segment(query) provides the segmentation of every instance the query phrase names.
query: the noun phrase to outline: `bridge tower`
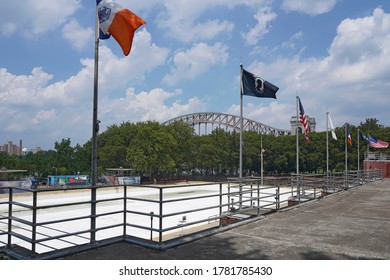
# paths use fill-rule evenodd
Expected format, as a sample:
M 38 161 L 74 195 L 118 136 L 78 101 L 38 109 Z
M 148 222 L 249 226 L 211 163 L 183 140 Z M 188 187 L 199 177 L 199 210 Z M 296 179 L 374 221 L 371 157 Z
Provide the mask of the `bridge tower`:
M 296 135 L 296 129 L 298 126 L 298 133 L 301 134 L 304 128 L 303 127 L 302 122 L 301 124 L 298 118 L 298 121 L 296 116 L 292 116 L 290 121 L 291 127 L 291 135 Z M 310 117 L 306 115 L 309 125 L 309 132 L 315 132 L 316 124 L 315 118 L 311 117 Z

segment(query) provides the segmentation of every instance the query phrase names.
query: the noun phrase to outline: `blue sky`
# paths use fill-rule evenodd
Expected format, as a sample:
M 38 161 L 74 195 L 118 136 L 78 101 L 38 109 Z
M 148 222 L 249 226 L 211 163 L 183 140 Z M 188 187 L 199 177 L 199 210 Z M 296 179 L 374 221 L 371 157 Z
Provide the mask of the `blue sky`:
M 99 77 L 99 117 L 102 132 L 107 126 L 128 121 L 133 122 L 153 120 L 163 122 L 187 113 L 202 112 L 221 112 L 239 115 L 240 62 L 248 70 L 278 86 L 277 99 L 263 99 L 244 96 L 244 116 L 276 128 L 290 129 L 290 119 L 296 112 L 296 96 L 300 95 L 306 113 L 317 120 L 317 131 L 326 131 L 326 111 L 330 112 L 334 125 L 338 128 L 347 122 L 357 126 L 367 118 L 377 118 L 380 124 L 390 127 L 390 1 L 368 0 L 180 0 L 116 0 L 119 4 L 141 16 L 148 24 L 141 27 L 135 34 L 132 51 L 128 57 L 124 57 L 119 46 L 113 38 L 100 42 Z M 95 0 L 13 0 L 3 1 L 0 16 L 0 145 L 9 140 L 18 143 L 20 138 L 28 150 L 38 146 L 53 150 L 55 141 L 70 138 L 73 145 L 83 144 L 91 138 L 95 17 Z

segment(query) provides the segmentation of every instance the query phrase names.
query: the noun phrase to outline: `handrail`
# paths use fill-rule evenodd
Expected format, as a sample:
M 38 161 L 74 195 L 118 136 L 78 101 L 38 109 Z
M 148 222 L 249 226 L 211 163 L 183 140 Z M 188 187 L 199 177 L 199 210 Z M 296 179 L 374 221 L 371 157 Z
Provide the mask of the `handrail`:
M 132 242 L 132 240 L 158 249 L 190 240 L 195 237 L 194 233 L 214 231 L 232 223 L 250 221 L 260 216 L 338 192 L 350 189 L 372 181 L 383 179 L 383 170 L 371 170 L 340 172 L 318 175 L 294 174 L 289 177 L 277 178 L 262 178 L 268 185 L 261 185 L 260 178 L 230 178 L 228 182 L 189 185 L 155 186 L 124 185 L 70 188 L 62 194 L 66 201 L 49 200 L 47 194 L 54 191 L 53 189 L 25 189 L 17 187 L 8 187 L 8 194 L 0 195 L 0 244 L 6 245 L 4 250 L 18 258 L 37 258 L 44 256 L 67 254 L 87 245 L 93 247 L 112 239 Z M 22 247 L 25 255 L 18 253 L 17 247 Z M 15 190 L 26 192 L 21 196 L 16 194 Z M 195 190 L 188 192 L 182 190 Z
M 365 160 L 371 161 L 369 160 L 380 161 L 386 161 L 390 160 L 390 153 L 388 152 L 371 152 L 367 151 L 369 152 L 365 152 Z

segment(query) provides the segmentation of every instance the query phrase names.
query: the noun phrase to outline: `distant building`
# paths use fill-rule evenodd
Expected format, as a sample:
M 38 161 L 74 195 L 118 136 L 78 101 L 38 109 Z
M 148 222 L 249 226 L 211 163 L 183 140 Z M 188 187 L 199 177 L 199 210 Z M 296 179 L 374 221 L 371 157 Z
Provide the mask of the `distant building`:
M 22 140 L 20 140 L 19 145 L 19 146 L 12 143 L 14 142 L 11 141 L 7 141 L 4 145 L 0 145 L 0 152 L 5 152 L 10 155 L 22 155 Z
M 291 125 L 291 135 L 296 135 L 296 130 L 298 126 L 298 133 L 301 134 L 304 130 L 302 123 L 301 123 L 298 118 L 298 121 L 296 116 L 293 116 L 290 121 Z M 309 132 L 315 132 L 316 124 L 315 118 L 312 118 L 306 115 L 309 125 Z
M 42 148 L 38 146 L 32 149 L 31 150 L 32 153 L 35 154 L 39 152 L 43 151 L 45 150 L 41 149 Z

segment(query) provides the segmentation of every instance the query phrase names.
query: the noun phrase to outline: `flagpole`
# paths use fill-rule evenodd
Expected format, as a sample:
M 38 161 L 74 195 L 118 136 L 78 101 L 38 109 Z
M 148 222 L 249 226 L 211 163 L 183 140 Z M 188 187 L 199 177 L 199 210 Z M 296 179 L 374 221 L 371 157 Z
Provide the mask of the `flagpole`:
M 348 159 L 347 142 L 347 136 L 348 138 L 347 132 L 347 128 L 348 124 L 346 122 L 345 127 L 345 169 L 346 173 L 348 169 L 347 165 L 348 163 L 347 157 Z
M 242 164 L 243 166 L 242 159 L 242 150 L 243 138 L 242 134 L 243 126 L 243 97 L 242 82 L 243 66 L 244 65 L 240 64 L 241 71 L 240 78 L 240 143 L 239 150 L 240 148 L 239 159 L 239 175 L 240 183 L 241 185 L 242 175 Z
M 242 187 L 243 167 L 243 154 L 242 156 L 243 150 L 243 100 L 243 84 L 242 80 L 243 76 L 243 65 L 241 62 L 240 66 L 241 70 L 240 77 L 240 132 L 239 159 L 239 204 L 241 209 L 242 201 Z
M 94 78 L 94 83 L 93 106 L 92 134 L 92 159 L 91 182 L 92 187 L 91 190 L 91 209 L 90 230 L 91 228 L 90 237 L 90 243 L 96 242 L 96 195 L 97 173 L 97 134 L 99 129 L 99 125 L 97 117 L 98 105 L 98 72 L 99 50 L 99 21 L 98 12 L 96 9 L 95 39 L 95 45 Z
M 358 164 L 358 168 L 357 169 L 359 173 L 360 170 L 360 141 L 359 137 L 360 133 L 360 129 L 358 127 L 357 138 L 357 147 L 358 151 L 357 149 Z
M 263 166 L 263 146 L 262 135 L 261 138 L 261 150 L 260 148 L 261 156 L 261 185 L 263 185 L 263 169 L 264 171 Z
M 326 128 L 327 126 L 326 135 L 326 167 L 327 177 L 329 173 L 329 142 L 328 138 L 329 124 L 328 125 L 329 117 L 329 112 L 326 112 Z
M 98 72 L 99 50 L 99 21 L 97 11 L 96 12 L 95 37 L 95 44 L 94 77 L 94 81 L 93 104 L 93 109 L 92 132 L 92 166 L 91 183 L 93 187 L 96 186 L 97 180 L 97 134 L 99 126 L 97 118 L 98 104 Z
M 299 97 L 297 94 L 296 99 L 296 119 L 297 123 L 296 128 L 296 179 L 299 180 L 299 122 L 300 124 L 298 108 L 299 106 Z M 300 195 L 300 182 L 297 181 L 297 197 L 301 196 Z
M 299 115 L 298 111 L 299 103 L 299 96 L 296 96 L 296 131 L 296 174 L 299 175 L 299 134 Z

